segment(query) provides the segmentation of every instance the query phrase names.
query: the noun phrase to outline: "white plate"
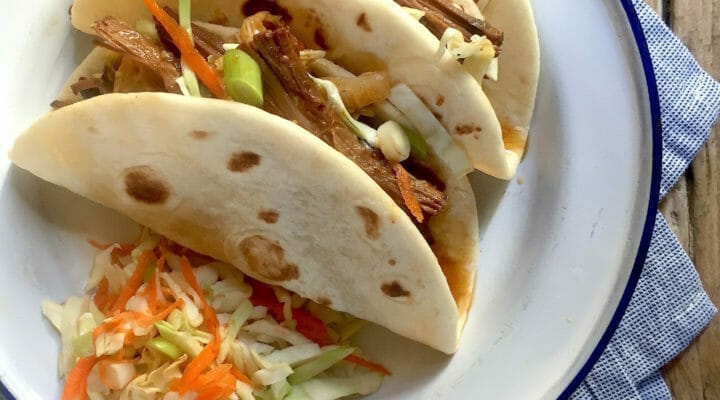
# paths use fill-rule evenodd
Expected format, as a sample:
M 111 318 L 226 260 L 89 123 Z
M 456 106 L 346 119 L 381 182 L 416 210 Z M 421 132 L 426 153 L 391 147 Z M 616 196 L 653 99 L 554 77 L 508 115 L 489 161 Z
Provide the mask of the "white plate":
M 373 398 L 449 399 L 454 398 L 553 398 L 577 384 L 604 346 L 626 305 L 644 259 L 656 205 L 657 185 L 650 184 L 657 175 L 659 142 L 653 140 L 653 123 L 658 117 L 654 83 L 648 89 L 642 61 L 648 62 L 644 41 L 637 44 L 630 25 L 637 29 L 637 18 L 630 10 L 628 1 L 596 1 L 546 0 L 534 3 L 543 59 L 536 113 L 527 156 L 515 181 L 506 184 L 475 173 L 472 178 L 479 202 L 482 237 L 477 293 L 460 351 L 451 358 L 374 328 L 361 337 L 371 356 L 387 365 L 394 373 Z M 71 31 L 67 13 L 70 1 L 40 0 L 14 3 L 3 14 L 0 31 L 5 38 L 3 72 L 5 94 L 0 100 L 3 132 L 0 150 L 0 270 L 0 379 L 18 399 L 58 399 L 61 388 L 56 371 L 58 337 L 41 315 L 40 304 L 43 299 L 61 300 L 83 289 L 93 252 L 84 239 L 120 240 L 132 237 L 134 226 L 125 218 L 11 167 L 5 156 L 15 136 L 46 110 L 64 79 L 88 51 L 88 40 Z

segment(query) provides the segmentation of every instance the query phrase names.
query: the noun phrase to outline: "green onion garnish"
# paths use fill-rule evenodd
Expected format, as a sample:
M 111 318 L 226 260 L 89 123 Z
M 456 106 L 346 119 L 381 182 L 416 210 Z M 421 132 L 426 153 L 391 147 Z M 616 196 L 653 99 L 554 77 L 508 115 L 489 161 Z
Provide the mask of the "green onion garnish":
M 260 68 L 256 61 L 249 55 L 241 50 L 237 49 L 232 49 L 225 52 L 223 60 L 223 65 L 226 89 L 232 98 L 236 101 L 258 107 L 263 106 L 263 97 L 262 78 Z

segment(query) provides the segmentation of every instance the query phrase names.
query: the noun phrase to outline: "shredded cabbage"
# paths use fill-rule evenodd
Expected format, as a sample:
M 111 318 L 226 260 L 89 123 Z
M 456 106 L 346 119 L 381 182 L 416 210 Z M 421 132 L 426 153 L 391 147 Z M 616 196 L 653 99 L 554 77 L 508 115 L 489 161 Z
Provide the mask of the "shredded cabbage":
M 253 287 L 237 269 L 225 263 L 215 262 L 192 269 L 201 292 L 197 293 L 185 279 L 181 271 L 178 254 L 167 251 L 169 246 L 159 249 L 160 238 L 145 229 L 130 256 L 112 252 L 120 245 L 113 245 L 97 254 L 92 268 L 89 295 L 69 298 L 62 304 L 46 301 L 42 303 L 42 312 L 60 333 L 62 346 L 59 359 L 59 371 L 65 376 L 74 366 L 76 359 L 95 355 L 99 360 L 87 377 L 86 387 L 87 397 L 92 400 L 122 400 L 193 399 L 205 389 L 197 387 L 182 395 L 170 391 L 170 384 L 182 377 L 184 370 L 218 335 L 221 347 L 209 369 L 225 376 L 217 382 L 224 382 L 224 390 L 234 390 L 228 399 L 239 400 L 271 399 L 281 400 L 316 390 L 318 385 L 330 385 L 331 393 L 350 392 L 360 384 L 343 381 L 323 382 L 321 378 L 353 379 L 363 367 L 342 360 L 355 349 L 348 347 L 328 346 L 321 348 L 302 335 L 301 314 L 292 313 L 297 307 L 317 318 L 317 324 L 324 323 L 331 341 L 339 343 L 341 336 L 336 332 L 356 331 L 355 319 L 278 288 L 272 288 L 277 302 L 282 305 L 286 321 L 298 317 L 299 332 L 294 323 L 282 325 L 276 321 L 277 305 L 272 305 L 272 314 L 266 307 L 254 306 Z M 123 310 L 114 309 L 115 297 L 122 291 L 138 265 L 139 257 L 147 251 L 166 254 L 170 271 L 159 273 L 156 281 L 141 284 L 130 296 Z M 108 281 L 108 291 L 103 298 L 92 292 L 105 277 Z M 215 313 L 219 324 L 216 331 L 204 321 L 209 312 Z M 213 369 L 229 362 L 234 368 L 231 379 L 229 369 Z M 206 297 L 212 310 L 205 310 L 201 295 Z M 247 385 L 245 377 L 250 377 L 255 385 Z M 150 291 L 150 284 L 156 285 L 156 291 Z
M 462 33 L 454 28 L 447 28 L 442 37 L 436 55 L 439 60 L 449 57 L 456 60 L 464 60 L 463 66 L 476 80 L 481 85 L 485 77 L 492 79 L 497 80 L 497 62 L 495 56 L 496 54 L 492 42 L 483 36 L 475 35 L 471 36 L 470 42 L 466 42 Z M 494 66 L 491 72 L 490 66 L 494 60 Z
M 328 99 L 340 116 L 343 121 L 353 132 L 357 136 L 373 147 L 377 147 L 378 145 L 377 131 L 369 126 L 353 118 L 345 106 L 338 90 L 334 83 L 328 80 L 311 77 L 312 79 L 326 91 Z
M 455 176 L 463 176 L 474 170 L 467 157 L 432 113 L 418 97 L 412 91 L 406 84 L 399 84 L 392 88 L 391 94 L 389 100 L 393 105 L 409 119 L 413 122 L 418 131 L 424 138 L 428 145 L 435 153 L 447 166 Z
M 311 341 L 295 331 L 292 331 L 280 325 L 276 322 L 264 318 L 242 328 L 246 331 L 257 334 L 269 336 L 275 338 L 281 339 L 293 345 L 295 345 L 311 343 Z
M 367 372 L 360 372 L 356 376 L 344 378 L 330 377 L 315 378 L 303 383 L 298 386 L 293 387 L 293 391 L 298 390 L 308 397 L 287 397 L 288 400 L 303 398 L 308 398 L 314 400 L 332 400 L 355 394 L 366 395 L 378 390 L 382 382 L 383 378 L 381 373 L 369 371 Z

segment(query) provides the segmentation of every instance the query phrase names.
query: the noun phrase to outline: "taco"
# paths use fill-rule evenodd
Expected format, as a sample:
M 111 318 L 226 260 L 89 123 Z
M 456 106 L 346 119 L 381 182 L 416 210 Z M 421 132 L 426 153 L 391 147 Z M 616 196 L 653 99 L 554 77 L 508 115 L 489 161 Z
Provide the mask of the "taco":
M 281 17 L 306 47 L 326 51 L 325 58 L 356 74 L 381 70 L 388 72 L 392 84 L 404 83 L 421 99 L 464 152 L 473 167 L 498 178 L 509 179 L 514 175 L 524 152 L 527 135 L 528 115 L 532 114 L 538 70 L 538 53 L 531 8 L 526 0 L 498 1 L 487 3 L 488 22 L 468 15 L 448 0 L 403 0 L 395 2 L 387 0 L 343 1 L 325 0 L 207 0 L 193 2 L 194 20 L 238 27 L 248 16 L 265 10 Z M 94 34 L 93 23 L 108 15 L 130 22 L 152 18 L 140 0 L 125 1 L 120 5 L 110 0 L 76 0 L 72 9 L 72 21 L 75 27 L 84 32 Z M 490 89 L 493 105 L 476 81 L 498 74 L 499 82 Z M 507 55 L 501 55 L 503 33 L 489 24 L 495 19 L 507 33 Z M 439 156 L 457 164 L 455 151 L 437 148 Z M 177 3 L 172 0 L 160 0 L 159 4 L 177 10 Z M 500 73 L 492 61 L 500 53 Z M 449 31 L 461 34 L 450 35 L 442 43 L 438 40 Z M 466 7 L 474 6 L 471 1 L 465 0 Z M 327 75 L 335 75 L 333 71 L 324 70 Z M 460 48 L 460 55 L 451 50 Z M 499 110 L 499 118 L 492 106 Z
M 338 64 L 324 57 L 328 52 L 309 49 L 282 16 L 260 11 L 239 22 L 239 27 L 190 21 L 187 9 L 165 10 L 146 0 L 156 19 L 122 20 L 116 17 L 132 2 L 125 2 L 90 24 L 99 44 L 73 74 L 53 105 L 57 109 L 44 116 L 18 138 L 9 156 L 15 164 L 42 178 L 116 210 L 187 248 L 233 265 L 254 279 L 283 287 L 306 298 L 375 323 L 446 353 L 456 352 L 471 303 L 475 277 L 478 230 L 474 196 L 464 172 L 464 155 L 408 84 L 385 70 L 348 71 L 354 64 Z M 310 71 L 334 71 L 332 78 L 320 79 Z M 198 15 L 208 17 L 198 1 Z
M 441 41 L 441 46 L 447 49 L 448 57 L 461 59 L 465 69 L 474 76 L 488 97 L 497 117 L 500 122 L 505 149 L 522 156 L 527 144 L 529 127 L 533 113 L 540 68 L 540 54 L 538 36 L 531 5 L 528 0 L 427 0 L 395 0 L 418 18 L 419 22 Z M 490 65 L 484 64 L 488 57 L 493 57 Z M 501 178 L 492 172 L 484 171 Z

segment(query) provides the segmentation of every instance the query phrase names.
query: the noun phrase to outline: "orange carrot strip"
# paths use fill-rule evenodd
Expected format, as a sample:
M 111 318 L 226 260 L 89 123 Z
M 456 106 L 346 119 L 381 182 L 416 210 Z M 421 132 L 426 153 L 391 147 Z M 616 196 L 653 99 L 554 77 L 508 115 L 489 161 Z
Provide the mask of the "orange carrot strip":
M 236 379 L 249 385 L 254 388 L 254 384 L 250 378 L 244 374 L 238 369 L 236 367 L 232 367 L 230 372 Z
M 220 337 L 216 334 L 212 341 L 206 345 L 204 349 L 190 362 L 183 373 L 182 377 L 171 384 L 171 389 L 178 392 L 182 396 L 191 389 L 193 383 L 202 373 L 216 358 L 220 349 Z
M 198 284 L 189 261 L 184 255 L 181 259 L 181 267 L 183 276 L 186 281 L 199 296 L 203 307 L 203 315 L 207 328 L 210 333 L 216 334 L 219 327 L 219 323 L 214 309 L 208 304 L 202 291 Z
M 396 174 L 400 191 L 404 201 L 411 213 L 419 223 L 422 223 L 424 219 L 423 213 L 418 201 L 412 192 L 410 180 L 408 173 L 400 164 L 396 164 L 393 168 Z
M 68 376 L 61 396 L 61 400 L 84 400 L 87 396 L 86 392 L 87 378 L 95 364 L 97 363 L 97 359 L 94 355 L 88 357 L 79 359 L 76 363 L 74 367 L 70 372 Z
M 161 273 L 165 263 L 166 257 L 167 256 L 163 255 L 158 259 L 156 266 L 157 265 L 151 276 L 147 289 L 148 297 L 148 306 L 151 312 L 152 313 L 156 312 L 158 298 L 157 294 L 158 290 L 158 283 L 159 273 Z
M 143 277 L 152 260 L 153 254 L 151 251 L 144 251 L 138 259 L 137 267 L 116 300 L 113 304 L 110 310 L 110 314 L 113 315 L 122 312 L 125 308 L 127 301 L 132 297 L 143 282 Z
M 108 313 L 110 308 L 115 300 L 109 293 L 109 282 L 107 278 L 103 278 L 99 283 L 93 299 L 95 304 L 99 310 L 106 314 Z
M 215 310 L 208 304 L 192 270 L 189 260 L 184 255 L 181 259 L 181 267 L 183 276 L 186 281 L 198 295 L 203 306 L 202 312 L 208 331 L 214 335 L 213 340 L 203 349 L 199 355 L 192 360 L 185 370 L 180 380 L 173 382 L 171 389 L 178 392 L 183 395 L 191 389 L 193 383 L 212 362 L 216 359 L 220 349 L 220 345 L 219 324 Z
M 353 355 L 349 355 L 343 360 L 350 362 L 368 369 L 374 370 L 388 376 L 393 374 L 383 366 L 379 364 L 371 362 L 360 357 Z
M 147 327 L 159 321 L 164 319 L 174 310 L 183 305 L 183 300 L 179 299 L 159 313 L 151 316 L 143 313 L 132 311 L 123 312 L 107 320 L 93 331 L 93 341 L 94 343 L 101 334 L 106 333 L 115 332 L 121 326 L 127 324 L 132 325 L 129 327 L 123 327 L 122 331 L 126 334 L 126 343 L 133 339 L 132 329 L 133 322 L 136 327 Z
M 166 30 L 174 43 L 180 51 L 182 58 L 198 77 L 212 93 L 215 97 L 221 99 L 225 98 L 224 90 L 217 75 L 209 64 L 196 49 L 191 38 L 185 30 L 153 0 L 143 0 L 144 4 L 152 14 Z
M 192 385 L 191 390 L 196 393 L 196 400 L 218 400 L 227 398 L 234 390 L 236 380 L 231 371 L 233 367 L 229 364 L 222 364 L 199 376 Z

